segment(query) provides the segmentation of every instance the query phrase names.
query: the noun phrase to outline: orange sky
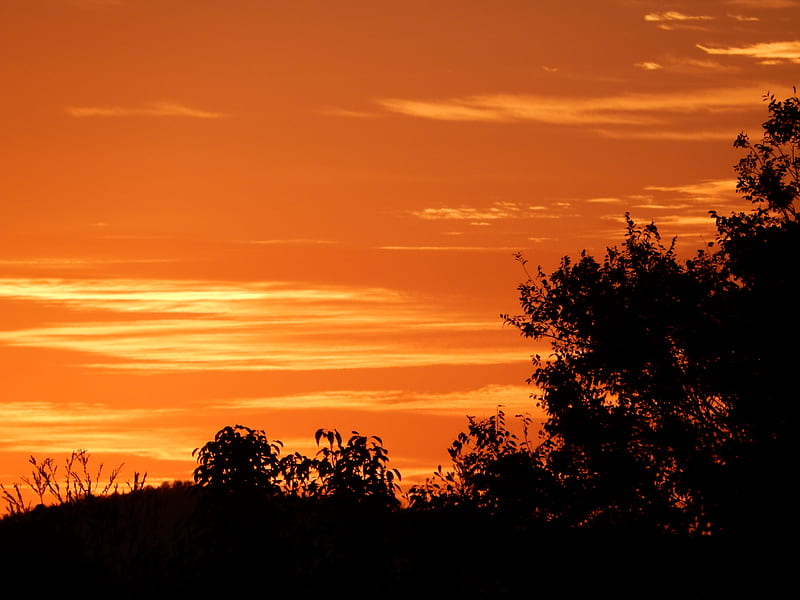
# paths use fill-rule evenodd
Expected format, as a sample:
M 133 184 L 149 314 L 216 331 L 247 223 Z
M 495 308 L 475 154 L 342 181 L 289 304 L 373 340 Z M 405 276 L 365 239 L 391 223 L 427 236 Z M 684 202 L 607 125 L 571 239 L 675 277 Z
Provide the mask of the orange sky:
M 747 208 L 734 194 L 735 135 L 744 129 L 758 137 L 767 110 L 761 98 L 768 90 L 784 98 L 800 80 L 800 3 L 795 0 L 646 1 L 642 0 L 494 1 L 48 0 L 0 0 L 0 132 L 0 381 L 0 482 L 9 483 L 25 472 L 27 455 L 59 455 L 81 447 L 108 463 L 127 462 L 123 475 L 145 469 L 152 480 L 191 478 L 192 451 L 225 425 L 239 423 L 262 429 L 292 450 L 313 452 L 313 430 L 322 427 L 380 435 L 406 480 L 419 479 L 447 460 L 446 447 L 470 414 L 491 415 L 499 402 L 511 413 L 533 409 L 525 381 L 535 347 L 501 322 L 499 313 L 517 312 L 516 284 L 524 277 L 513 252 L 551 271 L 561 256 L 620 242 L 625 210 L 638 220 L 655 220 L 665 235 L 679 235 L 686 250 L 714 236 L 708 212 Z

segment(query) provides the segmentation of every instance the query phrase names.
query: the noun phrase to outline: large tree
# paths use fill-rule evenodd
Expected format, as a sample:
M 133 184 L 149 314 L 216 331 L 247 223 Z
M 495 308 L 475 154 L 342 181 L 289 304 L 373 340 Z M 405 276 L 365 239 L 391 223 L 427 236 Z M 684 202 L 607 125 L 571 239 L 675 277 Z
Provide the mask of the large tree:
M 571 500 L 562 509 L 562 518 L 573 525 L 703 533 L 775 528 L 791 517 L 789 488 L 794 468 L 793 430 L 798 420 L 793 384 L 798 328 L 793 290 L 797 288 L 800 241 L 797 216 L 800 163 L 800 103 L 795 95 L 783 101 L 767 96 L 769 113 L 762 140 L 754 144 L 742 133 L 734 144 L 747 152 L 737 166 L 739 192 L 754 204 L 752 211 L 717 217 L 718 240 L 686 261 L 679 258 L 672 243 L 663 242 L 655 225 L 638 226 L 626 214 L 627 234 L 623 246 L 609 248 L 600 260 L 583 251 L 576 261 L 566 257 L 550 276 L 540 269 L 519 287 L 523 315 L 504 317 L 527 337 L 550 341 L 550 355 L 534 357 L 534 371 L 530 379 L 541 390 L 537 398 L 547 414 L 539 456 Z

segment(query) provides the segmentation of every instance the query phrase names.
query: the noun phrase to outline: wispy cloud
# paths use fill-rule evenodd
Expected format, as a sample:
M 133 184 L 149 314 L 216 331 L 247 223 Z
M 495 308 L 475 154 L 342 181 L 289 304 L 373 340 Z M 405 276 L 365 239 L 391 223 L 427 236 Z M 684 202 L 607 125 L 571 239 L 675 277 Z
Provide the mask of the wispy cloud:
M 172 427 L 153 428 L 153 421 L 183 420 L 186 410 L 179 408 L 120 408 L 98 403 L 78 403 L 64 404 L 44 401 L 30 402 L 3 401 L 0 406 L 0 447 L 4 451 L 31 452 L 31 447 L 47 455 L 70 452 L 80 448 L 87 448 L 94 454 L 122 453 L 163 460 L 189 460 L 193 439 L 187 435 L 182 435 L 180 428 Z M 165 436 L 165 429 L 169 429 L 169 434 Z
M 637 222 L 654 222 L 665 236 L 678 235 L 678 244 L 691 254 L 696 250 L 698 239 L 703 240 L 713 239 L 715 234 L 715 220 L 709 215 L 709 210 L 716 210 L 722 212 L 737 210 L 741 203 L 735 192 L 735 179 L 709 179 L 678 185 L 650 185 L 645 187 L 642 193 L 629 195 L 619 199 Z M 621 225 L 623 221 L 620 211 L 600 216 L 602 220 Z M 619 235 L 620 229 L 608 229 L 603 235 L 614 238 Z M 610 206 L 617 203 L 609 201 Z
M 657 23 L 658 28 L 666 30 L 681 29 L 700 29 L 699 23 L 706 22 L 714 20 L 714 17 L 706 15 L 690 15 L 676 11 L 668 11 L 657 13 L 649 13 L 643 16 L 645 21 Z
M 792 41 L 769 42 L 758 43 L 746 46 L 732 47 L 712 47 L 699 44 L 695 45 L 708 54 L 715 55 L 744 56 L 756 59 L 761 59 L 761 62 L 766 64 L 783 62 L 800 63 L 800 40 L 790 40 Z
M 0 345 L 49 348 L 85 353 L 74 358 L 77 363 L 106 368 L 151 371 L 195 370 L 232 370 L 249 371 L 377 368 L 445 364 L 500 364 L 520 358 L 516 345 L 490 342 L 478 349 L 469 339 L 476 332 L 499 332 L 502 323 L 493 315 L 461 313 L 389 289 L 358 287 L 313 287 L 279 282 L 225 283 L 204 281 L 19 279 L 0 279 L 0 298 L 26 301 L 55 310 L 58 318 L 24 329 L 0 331 Z
M 735 197 L 736 180 L 732 179 L 719 179 L 715 180 L 706 180 L 696 183 L 671 186 L 659 186 L 653 185 L 644 187 L 646 190 L 677 194 L 688 196 L 697 201 L 704 201 L 716 199 L 723 197 L 729 199 Z
M 650 71 L 659 70 L 665 68 L 660 64 L 655 62 L 647 61 L 635 63 L 633 65 L 644 70 Z
M 636 126 L 669 123 L 671 119 L 664 113 L 687 114 L 740 110 L 752 107 L 763 95 L 763 85 L 753 87 L 705 89 L 680 92 L 568 98 L 551 96 L 498 94 L 471 96 L 439 100 L 425 100 L 383 99 L 376 101 L 386 110 L 409 116 L 438 120 L 500 122 L 535 122 L 566 125 L 591 125 Z
M 379 250 L 398 251 L 417 251 L 424 252 L 428 251 L 441 252 L 515 252 L 519 250 L 519 247 L 496 246 L 448 246 L 418 245 L 414 246 L 408 245 L 388 245 L 378 247 Z
M 627 195 L 621 198 L 589 198 L 585 202 L 610 204 L 625 203 L 637 208 L 644 208 L 660 210 L 701 210 L 703 215 L 708 215 L 709 202 L 719 204 L 736 203 L 740 202 L 736 193 L 736 179 L 707 179 L 701 181 L 677 185 L 648 185 L 643 188 L 643 193 Z
M 530 218 L 547 210 L 547 207 L 506 202 L 496 202 L 486 207 L 437 207 L 411 211 L 412 215 L 424 220 L 447 220 L 468 221 L 474 224 L 481 224 L 485 222 L 526 217 Z
M 66 112 L 71 116 L 77 118 L 102 117 L 179 117 L 203 119 L 218 119 L 227 116 L 223 113 L 198 109 L 175 103 L 162 102 L 143 107 L 67 107 Z
M 598 197 L 594 198 L 590 198 L 585 201 L 589 203 L 604 204 L 617 204 L 623 202 L 622 198 L 610 197 Z
M 699 227 L 709 230 L 714 225 L 715 221 L 708 213 L 699 215 L 664 215 L 658 217 L 658 224 L 664 227 L 681 228 L 695 228 Z
M 691 73 L 706 72 L 710 70 L 717 72 L 734 72 L 740 70 L 736 67 L 731 65 L 726 65 L 716 60 L 708 58 L 699 59 L 694 57 L 668 55 L 662 59 L 661 66 L 668 71 L 678 73 Z
M 653 22 L 672 21 L 706 21 L 715 19 L 711 16 L 701 15 L 689 15 L 676 11 L 665 11 L 667 12 L 655 13 L 649 13 L 644 16 L 644 20 Z
M 709 57 L 697 58 L 693 56 L 677 55 L 668 53 L 663 55 L 659 56 L 657 60 L 643 61 L 633 63 L 633 66 L 646 71 L 663 71 L 672 73 L 689 74 L 701 74 L 706 75 L 710 70 L 716 73 L 733 72 L 740 71 L 740 67 L 730 64 L 724 64 L 718 60 Z
M 735 14 L 728 14 L 727 16 L 730 18 L 740 22 L 756 22 L 760 21 L 760 18 L 755 16 L 751 16 Z
M 382 99 L 377 101 L 379 105 L 391 112 L 437 120 L 454 121 L 470 121 L 501 122 L 514 120 L 512 115 L 503 110 L 496 104 L 500 101 L 500 97 L 471 97 L 471 98 L 447 100 L 443 101 L 424 101 L 393 98 Z
M 713 236 L 715 222 L 708 212 L 712 209 L 723 211 L 736 208 L 739 202 L 735 192 L 735 179 L 714 179 L 679 185 L 651 185 L 644 188 L 647 193 L 644 198 L 639 197 L 632 207 L 634 213 L 655 220 L 656 224 L 674 233 L 687 234 L 701 234 Z
M 544 415 L 530 400 L 532 388 L 525 386 L 501 385 L 490 385 L 475 389 L 443 393 L 432 393 L 404 390 L 339 390 L 266 397 L 222 399 L 208 408 L 229 409 L 260 409 L 283 410 L 320 409 L 332 408 L 383 412 L 389 410 L 442 415 L 465 414 L 477 415 L 494 413 L 498 405 L 506 406 L 508 414 L 515 410 L 535 412 L 540 416 Z
M 141 259 L 106 258 L 86 257 L 63 258 L 53 257 L 39 257 L 33 258 L 0 259 L 0 266 L 11 267 L 24 267 L 36 269 L 45 269 L 49 270 L 56 269 L 75 270 L 104 265 L 158 264 L 176 262 L 177 259 L 163 258 Z

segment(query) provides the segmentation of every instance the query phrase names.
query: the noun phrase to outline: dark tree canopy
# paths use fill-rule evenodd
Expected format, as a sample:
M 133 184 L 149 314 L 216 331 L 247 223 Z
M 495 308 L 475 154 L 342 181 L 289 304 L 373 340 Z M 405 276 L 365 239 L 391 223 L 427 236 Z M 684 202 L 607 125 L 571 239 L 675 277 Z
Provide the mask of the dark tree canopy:
M 280 457 L 281 441 L 269 441 L 264 431 L 237 425 L 225 427 L 215 434 L 215 439 L 194 451 L 199 465 L 194 472 L 195 483 L 202 487 L 231 492 L 257 491 L 275 495 L 302 497 L 333 497 L 396 506 L 400 503 L 397 498 L 401 476 L 399 470 L 388 468 L 388 451 L 379 437 L 359 435 L 355 430 L 345 444 L 338 430 L 318 429 L 314 438 L 318 446 L 322 440 L 326 442 L 313 458 L 297 452 Z
M 550 355 L 534 357 L 534 372 L 529 380 L 539 387 L 538 401 L 548 414 L 538 456 L 570 500 L 561 515 L 573 525 L 698 533 L 753 531 L 795 519 L 788 498 L 796 451 L 792 438 L 798 420 L 793 384 L 798 328 L 795 312 L 800 253 L 797 215 L 800 163 L 800 104 L 796 95 L 782 102 L 768 95 L 770 119 L 764 123 L 764 138 L 753 145 L 743 133 L 734 144 L 748 153 L 737 165 L 738 191 L 755 205 L 752 211 L 717 217 L 718 240 L 687 261 L 677 257 L 673 243 L 664 243 L 655 225 L 637 226 L 628 215 L 625 244 L 611 248 L 599 260 L 584 251 L 575 262 L 567 257 L 550 276 L 540 269 L 519 287 L 523 315 L 503 317 L 526 337 L 550 341 Z
M 280 470 L 280 461 L 279 457 L 281 442 L 270 442 L 263 431 L 253 429 L 240 425 L 223 427 L 216 435 L 214 439 L 192 453 L 197 456 L 198 466 L 194 472 L 195 482 L 200 486 L 237 491 L 257 489 L 274 493 L 278 488 L 275 480 Z
M 328 442 L 328 446 L 322 446 L 317 455 L 316 467 L 320 477 L 321 493 L 334 496 L 360 499 L 369 498 L 391 504 L 397 504 L 396 494 L 399 490 L 400 472 L 396 469 L 388 469 L 388 451 L 379 437 L 361 435 L 354 430 L 345 445 L 338 431 L 320 429 L 314 434 L 318 446 L 323 439 Z
M 526 436 L 522 440 L 507 427 L 505 413 L 499 407 L 496 414 L 482 420 L 469 415 L 467 432 L 460 432 L 448 450 L 454 470 L 443 470 L 440 464 L 434 475 L 423 484 L 413 486 L 408 493 L 411 507 L 417 509 L 474 508 L 515 517 L 532 517 L 544 522 L 553 520 L 560 500 L 550 472 L 543 467 L 537 450 L 527 437 L 531 419 L 528 415 L 519 415 Z

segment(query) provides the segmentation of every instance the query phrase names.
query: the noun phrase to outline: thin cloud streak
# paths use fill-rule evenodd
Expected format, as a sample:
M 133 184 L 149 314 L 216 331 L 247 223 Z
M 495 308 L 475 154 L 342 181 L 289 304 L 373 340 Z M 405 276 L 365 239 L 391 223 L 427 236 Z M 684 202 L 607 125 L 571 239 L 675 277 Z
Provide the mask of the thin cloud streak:
M 718 180 L 705 180 L 698 183 L 673 186 L 660 186 L 652 185 L 644 187 L 646 190 L 673 193 L 678 193 L 690 196 L 699 201 L 705 201 L 722 197 L 731 198 L 735 197 L 736 179 L 720 179 Z
M 756 22 L 761 21 L 759 17 L 734 14 L 728 14 L 728 17 L 737 21 L 742 22 Z
M 660 13 L 649 13 L 644 16 L 644 20 L 653 22 L 674 21 L 705 21 L 714 20 L 715 17 L 703 15 L 689 15 L 675 11 L 668 11 Z
M 668 215 L 660 216 L 657 224 L 665 226 L 690 227 L 701 227 L 705 229 L 714 226 L 715 220 L 707 214 L 705 215 L 698 215 L 694 216 L 690 215 Z
M 66 113 L 75 118 L 86 118 L 97 117 L 108 118 L 131 117 L 180 117 L 202 119 L 219 119 L 228 116 L 223 113 L 197 109 L 174 103 L 157 103 L 147 107 L 138 108 L 126 107 L 66 107 Z
M 80 448 L 88 448 L 92 454 L 120 453 L 163 460 L 191 460 L 189 449 L 193 441 L 190 435 L 182 435 L 179 427 L 153 428 L 154 419 L 162 423 L 171 419 L 182 420 L 188 409 L 176 408 L 120 408 L 98 403 L 81 403 L 61 404 L 50 402 L 12 402 L 0 402 L 0 449 L 5 452 L 13 451 L 29 453 L 34 446 L 39 454 L 67 453 Z M 25 436 L 35 431 L 35 439 Z
M 4 279 L 0 281 L 0 299 L 28 301 L 59 311 L 57 319 L 51 318 L 43 325 L 0 332 L 0 344 L 16 347 L 50 348 L 104 357 L 100 360 L 78 356 L 75 362 L 99 368 L 146 371 L 226 370 L 252 371 L 378 368 L 454 364 L 501 364 L 517 359 L 520 351 L 495 343 L 476 349 L 469 337 L 478 332 L 498 332 L 502 325 L 498 318 L 455 312 L 447 308 L 432 306 L 405 294 L 378 288 L 345 287 L 313 288 L 266 282 L 244 284 L 192 281 L 152 280 L 118 280 Z M 85 320 L 86 313 L 92 313 L 92 321 Z M 425 339 L 424 348 L 420 348 L 420 339 Z
M 129 423 L 140 420 L 150 420 L 157 417 L 185 412 L 189 409 L 177 408 L 116 408 L 98 403 L 71 403 L 66 405 L 43 401 L 33 402 L 12 402 L 0 402 L 0 422 L 4 425 L 13 425 L 17 427 L 24 425 L 47 426 L 67 423 L 71 425 L 116 422 Z
M 520 95 L 502 94 L 469 96 L 444 100 L 425 101 L 402 99 L 381 99 L 376 101 L 386 110 L 408 116 L 437 120 L 469 121 L 502 123 L 527 121 L 563 125 L 582 125 L 651 126 L 670 123 L 670 119 L 663 113 L 692 114 L 700 112 L 722 112 L 748 110 L 763 96 L 764 84 L 752 87 L 710 89 L 656 94 L 643 93 L 583 98 L 563 98 L 533 95 Z
M 395 98 L 380 99 L 376 102 L 385 109 L 391 112 L 407 115 L 437 120 L 452 121 L 503 122 L 512 120 L 511 114 L 507 114 L 493 106 L 492 98 L 479 96 L 465 99 L 455 99 L 448 101 L 434 101 L 430 102 Z
M 538 416 L 543 416 L 543 411 L 536 408 L 530 397 L 533 388 L 526 386 L 502 385 L 489 385 L 476 389 L 444 393 L 428 393 L 405 390 L 337 390 L 269 397 L 223 399 L 208 408 L 225 409 L 246 409 L 293 410 L 326 409 L 361 410 L 379 412 L 398 411 L 450 416 L 457 414 L 470 414 L 493 413 L 498 405 L 521 411 L 536 412 Z
M 116 265 L 153 264 L 177 263 L 177 259 L 163 258 L 144 259 L 142 258 L 116 258 L 110 259 L 102 258 L 59 258 L 41 257 L 38 258 L 0 259 L 0 266 L 15 267 L 23 267 L 47 269 L 59 268 L 60 269 L 82 269 L 88 267 Z
M 586 203 L 609 204 L 617 204 L 623 202 L 622 198 L 610 197 L 598 197 L 596 198 L 592 198 L 586 199 Z
M 725 72 L 736 72 L 740 70 L 739 67 L 730 64 L 726 65 L 716 60 L 708 58 L 698 58 L 687 56 L 666 55 L 660 59 L 662 61 L 657 63 L 664 71 L 689 74 L 707 73 L 711 69 L 717 74 Z M 639 63 L 635 66 L 640 66 L 646 63 Z
M 391 313 L 382 316 L 383 326 L 365 326 L 343 319 L 329 319 L 326 324 L 312 318 L 302 323 L 276 323 L 270 328 L 269 323 L 214 323 L 209 325 L 204 322 L 152 323 L 138 321 L 110 324 L 75 324 L 0 332 L 0 342 L 11 346 L 49 348 L 105 356 L 107 360 L 86 365 L 97 368 L 154 371 L 232 370 L 237 371 L 298 371 L 471 364 L 502 364 L 519 360 L 519 349 L 486 346 L 477 350 L 470 341 L 458 342 L 460 332 L 450 332 L 445 347 L 437 347 L 452 326 L 439 327 L 435 324 L 402 323 L 400 318 L 390 327 Z M 472 323 L 472 331 L 500 328 L 499 322 Z M 419 348 L 421 335 L 427 329 L 430 334 L 425 349 Z M 351 336 L 348 342 L 341 341 L 346 335 Z M 405 332 L 398 334 L 398 327 L 402 327 Z M 468 322 L 463 329 L 471 330 Z M 260 326 L 261 332 L 251 330 Z
M 101 310 L 117 312 L 137 312 L 203 314 L 263 314 L 263 304 L 286 309 L 303 303 L 359 301 L 363 303 L 401 302 L 405 297 L 402 293 L 380 288 L 314 287 L 295 285 L 285 282 L 231 283 L 191 280 L 89 279 L 8 278 L 0 280 L 0 297 L 59 304 L 82 310 Z
M 660 13 L 649 13 L 644 16 L 644 20 L 650 22 L 655 23 L 658 28 L 666 31 L 670 31 L 678 29 L 685 30 L 703 30 L 707 28 L 700 24 L 715 20 L 715 17 L 704 15 L 689 15 L 676 11 L 667 11 Z
M 633 65 L 644 70 L 651 71 L 660 70 L 664 68 L 661 64 L 655 62 L 647 61 L 635 63 Z
M 781 62 L 786 61 L 797 64 L 800 63 L 800 40 L 790 40 L 792 41 L 770 42 L 758 43 L 747 46 L 733 47 L 712 47 L 699 44 L 695 45 L 708 54 L 715 55 L 742 56 L 759 59 L 763 62 Z
M 444 207 L 428 208 L 412 211 L 411 214 L 423 220 L 462 220 L 474 222 L 490 221 L 521 218 L 527 216 L 531 218 L 532 214 L 547 210 L 546 206 L 522 205 L 517 203 L 503 202 L 497 202 L 488 207 L 480 208 L 463 206 L 459 207 Z
M 437 252 L 441 251 L 445 252 L 449 251 L 456 252 L 495 252 L 499 251 L 506 252 L 515 252 L 520 249 L 516 247 L 492 246 L 403 246 L 398 245 L 394 246 L 379 246 L 378 250 L 395 251 L 433 251 Z

